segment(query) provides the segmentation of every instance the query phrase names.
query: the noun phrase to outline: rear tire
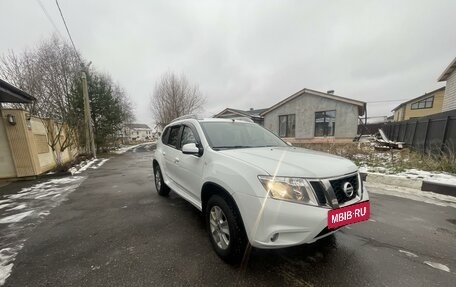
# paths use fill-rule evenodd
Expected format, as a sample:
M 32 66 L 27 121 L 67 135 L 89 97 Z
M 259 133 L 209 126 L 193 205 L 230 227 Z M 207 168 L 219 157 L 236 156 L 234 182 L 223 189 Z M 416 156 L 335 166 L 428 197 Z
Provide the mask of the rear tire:
M 213 195 L 208 201 L 205 212 L 205 219 L 209 237 L 212 245 L 215 251 L 220 258 L 226 262 L 232 264 L 237 264 L 242 261 L 247 244 L 247 237 L 244 230 L 240 214 L 239 213 L 232 202 L 218 195 Z
M 155 185 L 157 192 L 160 196 L 168 196 L 170 189 L 165 183 L 163 179 L 162 173 L 160 168 L 158 164 L 154 167 L 154 179 Z

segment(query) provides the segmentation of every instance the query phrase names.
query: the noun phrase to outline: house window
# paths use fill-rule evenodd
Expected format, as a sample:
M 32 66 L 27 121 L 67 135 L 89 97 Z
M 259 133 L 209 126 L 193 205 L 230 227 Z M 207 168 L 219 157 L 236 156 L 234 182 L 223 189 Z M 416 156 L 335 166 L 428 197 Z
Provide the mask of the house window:
M 430 96 L 432 97 L 429 97 L 419 101 L 412 104 L 411 103 L 411 108 L 412 110 L 419 109 L 424 109 L 431 108 L 433 107 L 434 97 L 435 96 Z
M 315 115 L 315 137 L 332 136 L 334 136 L 335 128 L 336 110 L 331 110 L 333 111 L 328 111 L 316 112 Z
M 285 115 L 279 116 L 279 136 L 282 137 L 295 137 L 295 117 L 294 113 L 289 115 Z

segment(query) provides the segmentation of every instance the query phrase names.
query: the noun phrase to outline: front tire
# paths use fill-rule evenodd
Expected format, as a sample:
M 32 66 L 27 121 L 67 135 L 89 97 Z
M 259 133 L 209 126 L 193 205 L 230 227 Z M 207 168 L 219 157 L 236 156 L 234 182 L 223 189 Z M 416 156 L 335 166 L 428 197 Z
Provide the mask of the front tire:
M 158 164 L 157 164 L 154 169 L 154 177 L 155 185 L 157 192 L 160 196 L 168 196 L 168 195 L 170 191 L 169 187 L 164 182 L 161 170 Z
M 218 195 L 213 195 L 208 201 L 205 212 L 205 220 L 210 240 L 214 249 L 219 257 L 226 262 L 232 264 L 237 264 L 242 261 L 247 244 L 247 238 L 242 224 L 241 217 L 239 213 L 232 202 Z

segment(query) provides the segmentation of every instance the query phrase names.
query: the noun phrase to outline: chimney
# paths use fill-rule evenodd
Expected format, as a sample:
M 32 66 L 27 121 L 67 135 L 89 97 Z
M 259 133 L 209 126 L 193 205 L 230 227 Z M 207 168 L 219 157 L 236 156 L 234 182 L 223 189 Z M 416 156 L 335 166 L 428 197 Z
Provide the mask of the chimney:
M 254 109 L 255 108 L 250 108 L 250 111 L 253 111 Z
M 327 94 L 334 94 L 334 90 L 329 90 L 328 89 Z

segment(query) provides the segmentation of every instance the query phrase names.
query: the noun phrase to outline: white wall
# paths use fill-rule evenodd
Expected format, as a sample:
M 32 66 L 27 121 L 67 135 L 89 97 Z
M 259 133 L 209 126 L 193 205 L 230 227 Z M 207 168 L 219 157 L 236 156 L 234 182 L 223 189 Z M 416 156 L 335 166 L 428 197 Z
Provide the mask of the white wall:
M 444 112 L 452 110 L 456 110 L 456 71 L 453 71 L 453 72 L 447 80 L 446 82 L 446 86 L 444 99 L 443 103 L 442 112 Z

